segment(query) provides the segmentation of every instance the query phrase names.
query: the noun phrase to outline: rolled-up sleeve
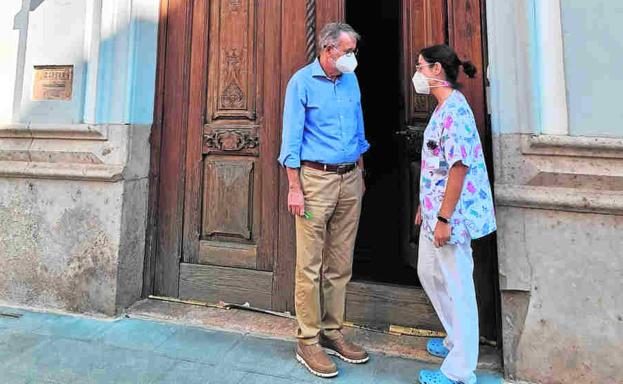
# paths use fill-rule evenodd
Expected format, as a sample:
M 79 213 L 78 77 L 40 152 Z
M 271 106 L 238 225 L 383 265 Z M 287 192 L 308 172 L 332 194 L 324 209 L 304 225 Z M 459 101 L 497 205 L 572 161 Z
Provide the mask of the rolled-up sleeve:
M 283 119 L 282 138 L 280 154 L 278 159 L 279 163 L 288 168 L 300 168 L 300 160 L 301 146 L 305 120 L 305 102 L 304 91 L 301 86 L 300 81 L 294 76 L 289 82 L 286 91 L 284 106 Z
M 364 122 L 362 109 L 361 102 L 359 102 L 357 108 L 357 135 L 359 150 L 360 155 L 366 152 L 370 147 L 370 145 L 366 139 L 365 136 Z

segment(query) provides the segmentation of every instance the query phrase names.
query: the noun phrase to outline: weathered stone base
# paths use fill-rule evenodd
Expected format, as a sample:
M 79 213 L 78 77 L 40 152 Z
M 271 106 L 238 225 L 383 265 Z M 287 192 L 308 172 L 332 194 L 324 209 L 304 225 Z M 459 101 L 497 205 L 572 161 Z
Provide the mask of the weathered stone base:
M 37 138 L 21 129 L 0 130 L 0 269 L 0 300 L 13 304 L 86 313 L 113 315 L 139 298 L 141 293 L 148 189 L 148 143 L 149 127 L 118 125 L 99 130 L 106 134 L 95 138 L 71 137 L 71 127 L 55 138 Z
M 503 289 L 502 293 L 504 349 L 508 377 L 540 382 L 621 383 L 623 374 L 620 370 L 620 357 L 623 353 L 623 297 L 621 293 L 623 277 L 623 260 L 620 256 L 623 251 L 623 216 L 606 215 L 504 207 L 498 209 L 499 220 L 505 224 L 498 237 L 505 245 L 524 249 L 524 256 L 509 252 L 504 254 L 506 267 L 525 270 L 530 286 L 528 291 Z M 507 234 L 512 231 L 510 227 L 523 234 L 525 247 L 515 243 Z
M 528 135 L 505 135 L 496 137 L 496 199 L 497 205 L 499 262 L 502 309 L 504 361 L 506 378 L 546 383 L 623 383 L 620 358 L 623 354 L 623 214 L 623 150 L 615 151 L 621 144 L 618 140 L 579 138 L 532 137 Z

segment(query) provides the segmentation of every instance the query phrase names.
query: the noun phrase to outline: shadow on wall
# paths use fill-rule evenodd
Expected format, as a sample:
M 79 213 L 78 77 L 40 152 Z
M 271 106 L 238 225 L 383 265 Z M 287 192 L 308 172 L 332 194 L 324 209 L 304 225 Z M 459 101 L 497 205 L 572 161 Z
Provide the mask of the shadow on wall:
M 153 111 L 155 95 L 155 77 L 157 57 L 157 35 L 158 25 L 152 21 L 136 19 L 130 23 L 129 29 L 121 30 L 114 35 L 102 40 L 100 44 L 99 59 L 99 70 L 97 74 L 97 81 L 95 111 L 95 123 L 114 123 L 151 124 L 153 117 Z M 129 50 L 129 55 L 125 57 L 119 53 L 120 47 L 124 47 Z

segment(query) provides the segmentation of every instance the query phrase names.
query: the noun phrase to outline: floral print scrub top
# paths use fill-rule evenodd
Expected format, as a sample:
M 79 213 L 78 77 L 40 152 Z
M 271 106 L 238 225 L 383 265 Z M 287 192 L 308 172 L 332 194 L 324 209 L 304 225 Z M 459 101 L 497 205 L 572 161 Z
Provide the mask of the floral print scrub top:
M 450 244 L 464 243 L 484 236 L 496 230 L 496 225 L 492 194 L 482 148 L 474 117 L 465 97 L 461 92 L 454 90 L 441 106 L 435 110 L 425 130 L 423 143 L 420 185 L 420 198 L 422 221 L 422 229 L 426 237 L 432 241 L 438 215 L 444 196 L 450 168 L 459 161 L 469 168 L 465 178 L 463 189 L 450 221 L 451 233 Z

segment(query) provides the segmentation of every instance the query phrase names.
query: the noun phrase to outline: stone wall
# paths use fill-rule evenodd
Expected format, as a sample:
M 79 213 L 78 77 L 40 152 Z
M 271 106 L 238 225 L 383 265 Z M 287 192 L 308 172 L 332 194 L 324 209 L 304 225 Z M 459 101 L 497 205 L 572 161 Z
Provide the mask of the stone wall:
M 141 294 L 149 162 L 148 140 L 149 126 L 114 125 L 106 126 L 85 126 L 83 133 L 94 137 L 80 137 L 74 125 L 64 132 L 58 127 L 38 130 L 29 134 L 47 136 L 43 138 L 20 137 L 30 132 L 23 127 L 10 125 L 0 128 L 0 245 L 0 300 L 14 304 L 81 312 L 101 313 L 111 315 L 138 299 Z
M 525 135 L 502 135 L 495 138 L 496 158 L 496 198 L 499 227 L 498 242 L 502 299 L 503 339 L 505 370 L 508 377 L 537 382 L 584 383 L 620 383 L 623 379 L 620 357 L 623 352 L 623 297 L 620 292 L 623 287 L 623 172 L 623 140 L 568 138 L 556 141 Z

